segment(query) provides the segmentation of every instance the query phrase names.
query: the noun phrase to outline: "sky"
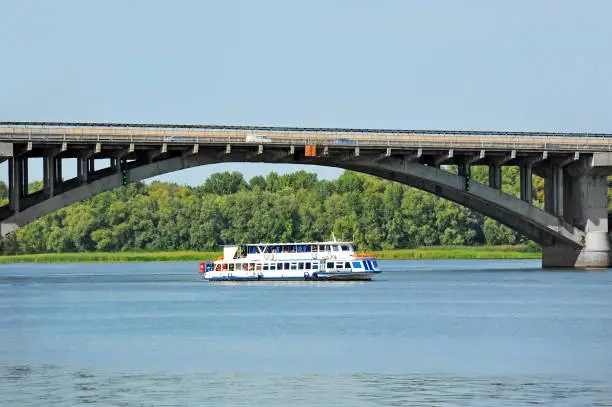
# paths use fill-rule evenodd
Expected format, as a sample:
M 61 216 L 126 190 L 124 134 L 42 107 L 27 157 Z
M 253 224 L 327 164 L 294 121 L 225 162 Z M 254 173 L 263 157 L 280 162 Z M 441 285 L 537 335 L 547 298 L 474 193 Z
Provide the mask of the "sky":
M 612 54 L 610 50 L 612 1 L 517 0 L 477 1 L 346 0 L 306 1 L 64 1 L 3 1 L 0 16 L 0 121 L 52 121 L 341 127 L 589 132 L 612 132 L 612 117 L 609 100 L 612 90 Z M 302 169 L 317 172 L 321 178 L 334 178 L 341 172 L 334 168 L 256 164 L 224 164 L 184 170 L 157 178 L 182 184 L 198 185 L 214 171 L 239 170 L 248 178 L 273 171 L 284 173 Z M 6 164 L 0 167 L 0 179 L 6 179 Z

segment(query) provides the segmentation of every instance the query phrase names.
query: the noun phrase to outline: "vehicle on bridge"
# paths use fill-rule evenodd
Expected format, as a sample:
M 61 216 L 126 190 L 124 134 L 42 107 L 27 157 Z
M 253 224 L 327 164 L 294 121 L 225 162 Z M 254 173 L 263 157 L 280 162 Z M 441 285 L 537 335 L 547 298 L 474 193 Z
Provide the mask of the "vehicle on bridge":
M 225 281 L 256 280 L 371 280 L 374 275 L 382 272 L 373 254 L 355 254 L 352 242 L 333 242 L 283 243 L 268 243 L 224 246 L 223 256 L 215 262 L 200 262 L 200 272 L 205 280 L 213 281 L 218 280 Z
M 272 139 L 264 136 L 258 135 L 247 135 L 245 138 L 245 142 L 250 143 L 269 143 L 273 141 Z
M 333 140 L 332 139 L 332 144 L 337 145 L 356 145 L 358 141 L 354 140 L 345 138 L 337 138 Z

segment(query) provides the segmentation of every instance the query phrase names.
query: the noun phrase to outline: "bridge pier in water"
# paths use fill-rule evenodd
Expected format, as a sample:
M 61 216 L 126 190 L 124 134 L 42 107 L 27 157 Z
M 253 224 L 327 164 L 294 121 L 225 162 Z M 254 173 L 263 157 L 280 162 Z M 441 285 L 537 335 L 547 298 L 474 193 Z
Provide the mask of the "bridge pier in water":
M 566 222 L 584 231 L 583 245 L 578 247 L 555 241 L 542 243 L 542 267 L 593 268 L 609 267 L 611 263 L 608 215 L 608 193 L 607 171 L 600 167 L 594 167 L 590 162 L 594 157 L 585 157 L 570 167 L 562 165 L 554 165 L 548 168 L 545 179 L 545 210 L 561 218 Z

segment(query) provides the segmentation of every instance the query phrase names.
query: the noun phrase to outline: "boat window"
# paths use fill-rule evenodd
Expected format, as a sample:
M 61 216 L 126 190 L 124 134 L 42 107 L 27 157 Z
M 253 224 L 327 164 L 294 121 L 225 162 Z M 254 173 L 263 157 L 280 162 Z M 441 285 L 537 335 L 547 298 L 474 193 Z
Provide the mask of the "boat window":
M 339 251 L 339 249 L 338 245 L 333 245 L 332 248 L 333 246 L 333 250 L 334 252 Z
M 249 271 L 253 271 L 255 269 L 255 265 L 254 263 L 250 263 L 249 266 Z
M 308 262 L 306 264 L 305 262 L 305 267 L 307 270 L 311 269 L 311 264 L 312 263 Z
M 327 269 L 333 269 L 334 267 L 334 263 L 332 262 L 327 262 Z
M 357 269 L 362 268 L 361 262 L 357 261 L 356 262 L 352 262 L 352 264 L 353 268 Z
M 225 262 L 222 267 L 224 269 L 222 270 L 227 270 L 228 268 L 228 266 Z
M 371 262 L 373 267 L 376 268 L 378 268 L 378 265 L 376 260 L 372 260 L 372 262 Z
M 312 267 L 313 270 L 317 270 L 318 268 L 318 264 L 313 264 Z
M 233 264 L 229 264 L 229 271 L 234 271 L 234 264 L 232 263 Z
M 344 267 L 347 268 L 349 268 L 350 270 L 351 266 L 349 262 L 345 262 L 345 263 Z
M 291 270 L 296 270 L 297 268 L 297 264 L 295 263 L 291 263 Z
M 263 266 L 263 270 L 265 271 L 269 270 L 269 266 L 268 264 L 264 264 Z
M 221 269 L 221 265 L 219 264 L 217 264 L 215 268 L 216 271 L 220 271 Z
M 276 264 L 271 264 L 270 266 L 270 270 L 276 270 Z
M 344 268 L 344 263 L 342 262 L 337 262 L 336 264 L 336 268 Z
M 302 246 L 297 246 L 297 252 L 300 253 L 302 252 Z
M 301 270 L 305 269 L 304 268 L 304 263 L 302 262 L 301 261 L 298 265 L 298 269 Z
M 290 263 L 284 263 L 284 270 L 289 270 L 290 268 Z
M 247 263 L 243 263 L 242 265 L 242 269 L 246 271 L 247 269 L 248 271 L 248 265 Z
M 316 245 L 312 245 L 311 247 L 311 251 L 314 252 L 318 252 L 318 246 Z
M 323 252 L 326 251 L 325 246 L 326 245 L 319 245 L 319 251 Z
M 341 248 L 342 251 L 349 251 L 349 246 L 347 245 L 342 245 Z

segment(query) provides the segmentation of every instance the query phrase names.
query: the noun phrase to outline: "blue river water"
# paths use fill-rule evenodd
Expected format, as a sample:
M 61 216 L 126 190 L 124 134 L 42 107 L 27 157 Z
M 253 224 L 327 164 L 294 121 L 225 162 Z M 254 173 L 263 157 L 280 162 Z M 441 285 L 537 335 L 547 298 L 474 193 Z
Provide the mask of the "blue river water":
M 26 264 L 0 266 L 0 406 L 63 406 L 83 404 L 106 406 L 280 406 L 290 405 L 381 406 L 612 406 L 612 271 L 541 271 L 538 261 L 382 261 L 383 273 L 370 282 L 277 282 L 209 283 L 199 280 L 197 263 L 123 263 L 40 265 Z

